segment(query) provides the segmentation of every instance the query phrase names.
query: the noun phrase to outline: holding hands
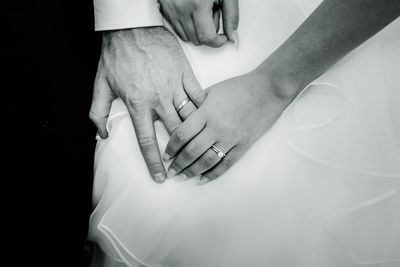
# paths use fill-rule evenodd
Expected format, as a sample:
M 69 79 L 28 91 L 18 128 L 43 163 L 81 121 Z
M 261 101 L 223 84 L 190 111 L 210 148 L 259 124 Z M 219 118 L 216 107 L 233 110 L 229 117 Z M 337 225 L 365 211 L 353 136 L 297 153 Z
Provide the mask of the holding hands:
M 99 134 L 103 139 L 108 136 L 106 125 L 112 102 L 116 97 L 120 97 L 124 102 L 130 114 L 140 148 L 151 175 L 156 182 L 163 182 L 166 177 L 159 150 L 154 128 L 154 121 L 158 119 L 162 121 L 170 135 L 183 122 L 172 104 L 187 97 L 186 92 L 193 101 L 189 106 L 192 110 L 204 100 L 205 94 L 198 86 L 188 86 L 196 81 L 189 64 L 176 38 L 165 27 L 151 27 L 107 32 L 103 34 L 103 41 L 102 52 L 95 81 L 90 117 L 98 129 Z M 183 80 L 187 83 L 188 89 L 184 90 Z M 195 91 L 190 91 L 192 87 Z
M 132 119 L 141 151 L 154 181 L 163 182 L 166 177 L 158 147 L 153 124 L 155 120 L 161 119 L 171 136 L 163 159 L 174 158 L 168 172 L 170 177 L 182 173 L 188 177 L 202 175 L 204 182 L 213 180 L 223 173 L 246 152 L 255 141 L 268 130 L 301 89 L 318 77 L 336 62 L 399 16 L 400 10 L 399 1 L 393 0 L 384 5 L 379 1 L 359 1 L 333 0 L 323 2 L 279 48 L 255 70 L 247 74 L 220 83 L 203 92 L 199 87 L 181 47 L 170 31 L 162 27 L 150 27 L 104 32 L 103 37 L 103 46 L 96 79 L 90 116 L 98 128 L 100 137 L 108 137 L 105 127 L 112 101 L 118 96 L 125 102 Z M 159 0 L 161 11 L 184 41 L 189 41 L 197 45 L 203 44 L 218 48 L 228 41 L 234 41 L 234 33 L 238 25 L 238 0 Z M 224 34 L 218 34 L 220 16 L 222 15 Z M 180 105 L 188 96 L 191 100 L 181 110 Z
M 183 173 L 188 177 L 202 175 L 204 183 L 214 179 L 223 173 L 246 152 L 255 141 L 269 129 L 287 106 L 291 103 L 298 93 L 327 70 L 339 60 L 394 20 L 400 16 L 400 2 L 396 0 L 388 1 L 384 4 L 380 1 L 369 1 L 325 0 L 313 12 L 278 48 L 253 71 L 248 74 L 225 81 L 211 87 L 205 100 L 199 108 L 182 123 L 172 135 L 167 147 L 165 158 L 175 157 L 169 169 L 169 174 Z
M 163 182 L 166 176 L 156 138 L 154 127 L 155 120 L 161 120 L 171 135 L 181 124 L 183 119 L 196 109 L 205 100 L 205 94 L 198 84 L 194 76 L 190 65 L 180 45 L 172 33 L 164 27 L 155 26 L 103 32 L 103 43 L 94 86 L 90 117 L 98 129 L 98 133 L 101 138 L 108 138 L 106 125 L 113 100 L 118 97 L 123 100 L 130 114 L 142 154 L 151 175 L 156 182 Z M 238 0 L 160 0 L 161 11 L 174 27 L 178 35 L 185 41 L 189 41 L 196 45 L 203 44 L 214 47 L 220 47 L 228 41 L 235 41 L 235 32 L 238 26 Z M 178 112 L 176 108 L 182 101 L 188 97 L 192 100 L 182 111 Z M 220 17 L 222 15 L 224 34 L 218 34 Z M 171 155 L 178 152 L 177 147 L 175 149 Z
M 175 158 L 169 168 L 168 175 L 170 177 L 182 172 L 186 177 L 191 177 L 202 175 L 201 180 L 202 184 L 215 179 L 228 169 L 249 149 L 251 145 L 267 131 L 277 119 L 293 98 L 292 96 L 285 96 L 281 94 L 281 89 L 264 73 L 256 70 L 245 75 L 226 80 L 207 89 L 208 93 L 206 98 L 200 107 L 189 116 L 173 133 L 166 148 L 164 159 Z

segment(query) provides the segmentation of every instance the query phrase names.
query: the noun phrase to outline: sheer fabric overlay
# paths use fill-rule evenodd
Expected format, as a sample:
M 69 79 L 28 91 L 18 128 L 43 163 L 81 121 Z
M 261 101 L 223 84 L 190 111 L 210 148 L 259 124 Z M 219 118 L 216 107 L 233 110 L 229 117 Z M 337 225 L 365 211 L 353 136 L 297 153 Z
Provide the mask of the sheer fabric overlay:
M 397 102 L 400 98 L 400 20 L 396 20 L 379 33 L 343 59 L 322 76 L 308 86 L 286 110 L 274 125 L 230 170 L 217 180 L 203 186 L 197 186 L 198 178 L 183 182 L 169 180 L 160 185 L 151 180 L 137 144 L 134 130 L 125 106 L 120 99 L 114 101 L 108 123 L 109 139 L 98 141 L 95 156 L 95 178 L 93 191 L 95 208 L 91 217 L 89 237 L 98 243 L 108 260 L 103 266 L 219 267 L 268 266 L 400 266 L 400 106 Z M 248 72 L 274 51 L 305 19 L 320 1 L 240 0 L 241 20 L 239 30 L 240 48 L 228 45 L 220 49 L 213 49 L 181 43 L 199 81 L 203 88 L 228 78 Z M 157 122 L 156 128 L 160 148 L 162 153 L 169 137 L 162 125 Z

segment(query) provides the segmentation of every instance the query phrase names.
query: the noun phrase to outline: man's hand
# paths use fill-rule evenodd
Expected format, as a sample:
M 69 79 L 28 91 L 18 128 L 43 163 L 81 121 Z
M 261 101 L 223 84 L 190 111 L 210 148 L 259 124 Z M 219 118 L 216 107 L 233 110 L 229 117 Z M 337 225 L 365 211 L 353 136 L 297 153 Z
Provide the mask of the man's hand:
M 235 42 L 235 31 L 237 30 L 239 21 L 239 9 L 238 0 L 159 0 L 162 13 L 170 23 L 176 32 L 183 41 L 189 41 L 196 45 L 207 45 L 213 47 L 220 47 L 228 41 Z M 224 34 L 218 34 L 221 11 L 222 11 L 222 17 Z
M 142 154 L 152 177 L 157 182 L 163 182 L 166 177 L 159 150 L 154 128 L 154 121 L 160 119 L 170 134 L 181 124 L 181 120 L 175 109 L 173 103 L 178 103 L 189 96 L 194 105 L 199 106 L 204 99 L 205 95 L 195 79 L 190 66 L 176 38 L 165 27 L 151 27 L 105 32 L 103 34 L 102 52 L 95 81 L 90 117 L 97 127 L 99 135 L 103 138 L 107 138 L 106 124 L 112 102 L 116 97 L 120 97 L 124 102 L 130 114 Z

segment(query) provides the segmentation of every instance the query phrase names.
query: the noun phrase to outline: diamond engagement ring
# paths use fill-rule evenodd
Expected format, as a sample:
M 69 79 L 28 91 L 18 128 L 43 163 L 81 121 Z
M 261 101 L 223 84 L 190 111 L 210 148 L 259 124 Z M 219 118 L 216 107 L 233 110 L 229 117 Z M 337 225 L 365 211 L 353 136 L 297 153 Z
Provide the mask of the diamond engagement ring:
M 181 111 L 184 107 L 184 106 L 190 102 L 191 100 L 188 98 L 185 99 L 180 103 L 176 109 L 177 112 Z
M 214 145 L 213 144 L 211 148 L 216 152 L 218 157 L 222 159 L 226 156 L 226 154 Z

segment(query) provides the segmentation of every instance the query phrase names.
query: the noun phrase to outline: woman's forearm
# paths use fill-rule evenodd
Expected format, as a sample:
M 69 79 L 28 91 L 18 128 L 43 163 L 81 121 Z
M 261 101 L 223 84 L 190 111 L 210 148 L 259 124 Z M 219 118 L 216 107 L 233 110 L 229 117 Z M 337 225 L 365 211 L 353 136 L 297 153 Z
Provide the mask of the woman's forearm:
M 306 20 L 274 53 L 256 69 L 262 73 L 268 73 L 269 79 L 276 81 L 278 90 L 277 94 L 281 97 L 286 97 L 293 98 L 301 90 L 344 56 L 375 34 L 395 19 L 400 15 L 400 0 L 325 0 L 320 5 Z

